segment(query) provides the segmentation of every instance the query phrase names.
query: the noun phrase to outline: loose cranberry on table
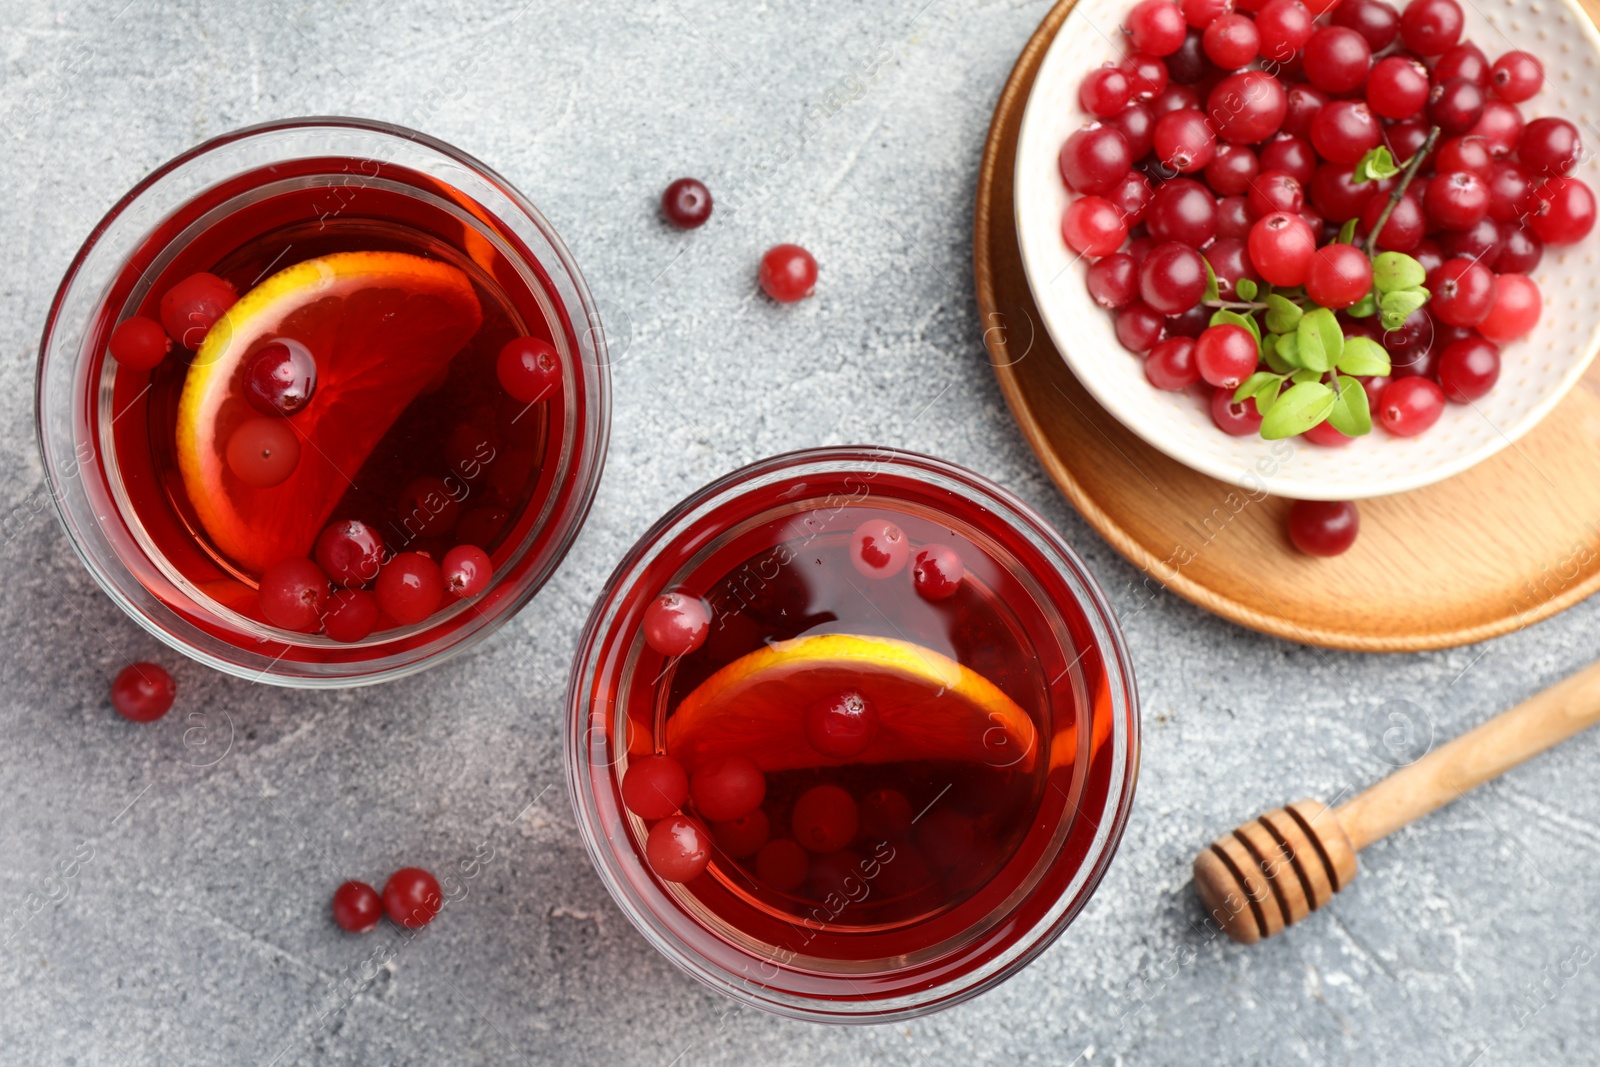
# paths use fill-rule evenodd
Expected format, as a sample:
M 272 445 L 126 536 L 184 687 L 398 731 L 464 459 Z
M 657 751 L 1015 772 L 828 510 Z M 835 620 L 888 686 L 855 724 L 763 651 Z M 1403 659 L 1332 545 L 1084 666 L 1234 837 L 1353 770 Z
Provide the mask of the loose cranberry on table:
M 383 914 L 382 900 L 374 887 L 358 881 L 347 881 L 338 887 L 332 898 L 332 912 L 335 923 L 346 931 L 354 933 L 367 933 L 374 929 Z
M 689 791 L 688 778 L 680 763 L 670 756 L 659 754 L 645 756 L 631 761 L 622 781 L 621 790 L 624 803 L 629 810 L 647 820 L 663 819 L 679 810 L 687 800 Z
M 798 245 L 785 243 L 775 246 L 763 254 L 758 273 L 758 280 L 763 291 L 772 299 L 781 303 L 795 303 L 813 294 L 818 274 L 816 261 L 808 251 Z
M 664 190 L 661 201 L 661 209 L 668 222 L 680 229 L 692 229 L 703 225 L 709 218 L 712 212 L 713 204 L 711 193 L 704 183 L 696 179 L 687 177 L 675 180 Z
M 164 328 L 154 320 L 144 316 L 133 316 L 119 323 L 113 330 L 108 343 L 109 352 L 119 365 L 134 370 L 150 370 L 160 364 L 171 349 L 172 343 Z
M 443 902 L 438 881 L 428 872 L 420 868 L 408 867 L 397 871 L 391 875 L 382 892 L 384 911 L 392 921 L 406 928 L 415 929 L 427 925 L 438 914 Z
M 512 339 L 503 346 L 496 361 L 496 373 L 501 386 L 514 400 L 527 404 L 545 399 L 552 394 L 560 382 L 561 372 L 559 358 L 553 346 L 543 339 L 525 336 Z
M 1359 532 L 1360 520 L 1356 506 L 1352 502 L 1294 501 L 1291 506 L 1287 522 L 1287 528 L 1291 540 L 1301 551 L 1311 555 L 1329 557 L 1341 554 L 1352 546 Z
M 647 643 L 658 653 L 668 656 L 685 656 L 701 647 L 709 633 L 710 613 L 702 600 L 674 592 L 667 592 L 655 598 L 646 609 L 643 621 L 643 632 Z
M 127 720 L 143 723 L 155 721 L 165 715 L 171 708 L 176 696 L 176 685 L 169 672 L 159 665 L 147 662 L 136 662 L 122 669 L 113 681 L 110 691 L 110 700 L 115 710 Z

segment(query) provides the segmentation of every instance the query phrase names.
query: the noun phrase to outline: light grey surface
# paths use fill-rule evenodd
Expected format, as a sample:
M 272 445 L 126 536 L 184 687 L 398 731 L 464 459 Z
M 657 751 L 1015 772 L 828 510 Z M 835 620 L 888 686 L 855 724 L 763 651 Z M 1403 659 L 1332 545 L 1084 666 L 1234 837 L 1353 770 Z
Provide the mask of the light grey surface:
M 970 279 L 970 214 L 980 149 L 996 94 L 1046 3 L 621 2 L 242 3 L 210 6 L 113 0 L 80 6 L 2 4 L 0 262 L 0 503 L 7 511 L 0 603 L 0 1062 L 21 1064 L 932 1063 L 1594 1063 L 1600 1056 L 1595 874 L 1600 865 L 1600 736 L 1583 737 L 1370 850 L 1354 888 L 1292 935 L 1246 950 L 1206 936 L 1187 878 L 1194 849 L 1261 809 L 1305 794 L 1330 799 L 1382 776 L 1368 717 L 1388 701 L 1409 699 L 1445 738 L 1592 659 L 1597 605 L 1478 648 L 1391 658 L 1324 653 L 1248 633 L 1143 585 L 1055 493 L 1010 420 L 985 360 Z M 558 700 L 582 620 L 615 560 L 663 509 L 715 474 L 795 446 L 865 441 L 925 450 L 969 464 L 1036 504 L 1080 550 L 1122 614 L 1145 699 L 1144 765 L 1135 812 L 1111 873 L 1074 927 L 1024 973 L 975 1002 L 909 1025 L 821 1029 L 737 1009 L 676 972 L 638 937 L 603 892 L 577 839 L 561 776 Z M 51 516 L 30 511 L 42 481 L 30 423 L 34 348 L 57 280 L 95 219 L 153 166 L 202 139 L 249 122 L 308 112 L 360 114 L 418 126 L 488 161 L 530 195 L 564 235 L 609 315 L 620 353 L 611 457 L 592 517 L 565 566 L 532 606 L 480 651 L 423 676 L 374 690 L 308 695 L 240 684 L 178 659 L 121 616 L 81 570 Z M 413 941 L 342 935 L 326 916 L 332 887 L 412 863 L 442 869 L 488 842 L 495 852 L 462 901 Z M 108 679 L 137 657 L 173 665 L 180 705 L 156 726 L 125 724 L 105 704 Z M 758 296 L 752 278 L 761 249 L 792 238 L 822 263 L 817 297 L 783 309 Z M 669 231 L 654 216 L 658 190 L 681 173 L 705 177 L 721 201 L 711 225 L 689 236 Z

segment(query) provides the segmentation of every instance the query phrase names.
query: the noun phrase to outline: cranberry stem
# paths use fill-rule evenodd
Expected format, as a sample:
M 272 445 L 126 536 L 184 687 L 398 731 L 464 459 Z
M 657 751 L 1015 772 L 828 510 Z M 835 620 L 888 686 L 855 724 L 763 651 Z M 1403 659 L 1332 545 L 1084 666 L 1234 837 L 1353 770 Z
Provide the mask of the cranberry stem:
M 1230 301 L 1218 299 L 1203 302 L 1206 307 L 1255 311 L 1268 309 L 1270 305 L 1264 302 L 1256 301 Z
M 1388 201 L 1372 229 L 1367 240 L 1366 251 L 1369 258 L 1376 256 L 1376 241 L 1397 205 L 1419 170 L 1424 159 L 1432 152 L 1440 137 L 1441 131 L 1439 125 L 1432 125 L 1425 140 L 1408 162 L 1396 186 L 1392 191 Z

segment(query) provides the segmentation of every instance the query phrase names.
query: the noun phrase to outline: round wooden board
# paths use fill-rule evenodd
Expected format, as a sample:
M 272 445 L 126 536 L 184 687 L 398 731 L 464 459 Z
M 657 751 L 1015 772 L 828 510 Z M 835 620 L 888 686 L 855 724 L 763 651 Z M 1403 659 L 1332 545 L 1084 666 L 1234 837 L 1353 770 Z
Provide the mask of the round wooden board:
M 1533 433 L 1467 472 L 1422 490 L 1360 502 L 1363 532 L 1349 553 L 1321 560 L 1296 553 L 1283 530 L 1288 501 L 1246 492 L 1193 471 L 1151 447 L 1102 409 L 1075 379 L 1045 333 L 1022 267 L 1015 231 L 1014 164 L 1021 116 L 1042 57 L 1074 3 L 1061 0 L 1046 17 L 1023 51 L 1000 97 L 988 136 L 979 181 L 974 230 L 976 290 L 991 361 L 1014 417 L 1052 479 L 1080 512 L 1110 543 L 1156 582 L 1208 610 L 1247 627 L 1303 643 L 1361 651 L 1413 651 L 1457 646 L 1504 634 L 1570 607 L 1600 587 L 1600 361 Z M 1584 0 L 1592 18 L 1600 0 Z M 1119 349 L 1107 358 L 1132 358 Z

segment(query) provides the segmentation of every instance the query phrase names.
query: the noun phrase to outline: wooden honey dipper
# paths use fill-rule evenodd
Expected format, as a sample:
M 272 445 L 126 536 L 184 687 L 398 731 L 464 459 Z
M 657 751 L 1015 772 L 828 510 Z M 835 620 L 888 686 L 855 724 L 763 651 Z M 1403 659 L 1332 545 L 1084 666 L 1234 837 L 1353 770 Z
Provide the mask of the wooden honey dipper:
M 1302 800 L 1274 810 L 1224 836 L 1198 855 L 1192 867 L 1196 889 L 1208 912 L 1234 940 L 1248 944 L 1276 934 L 1325 905 L 1334 894 L 1350 884 L 1357 872 L 1355 852 L 1600 721 L 1600 663 L 1593 664 L 1398 770 L 1334 810 L 1314 800 Z

